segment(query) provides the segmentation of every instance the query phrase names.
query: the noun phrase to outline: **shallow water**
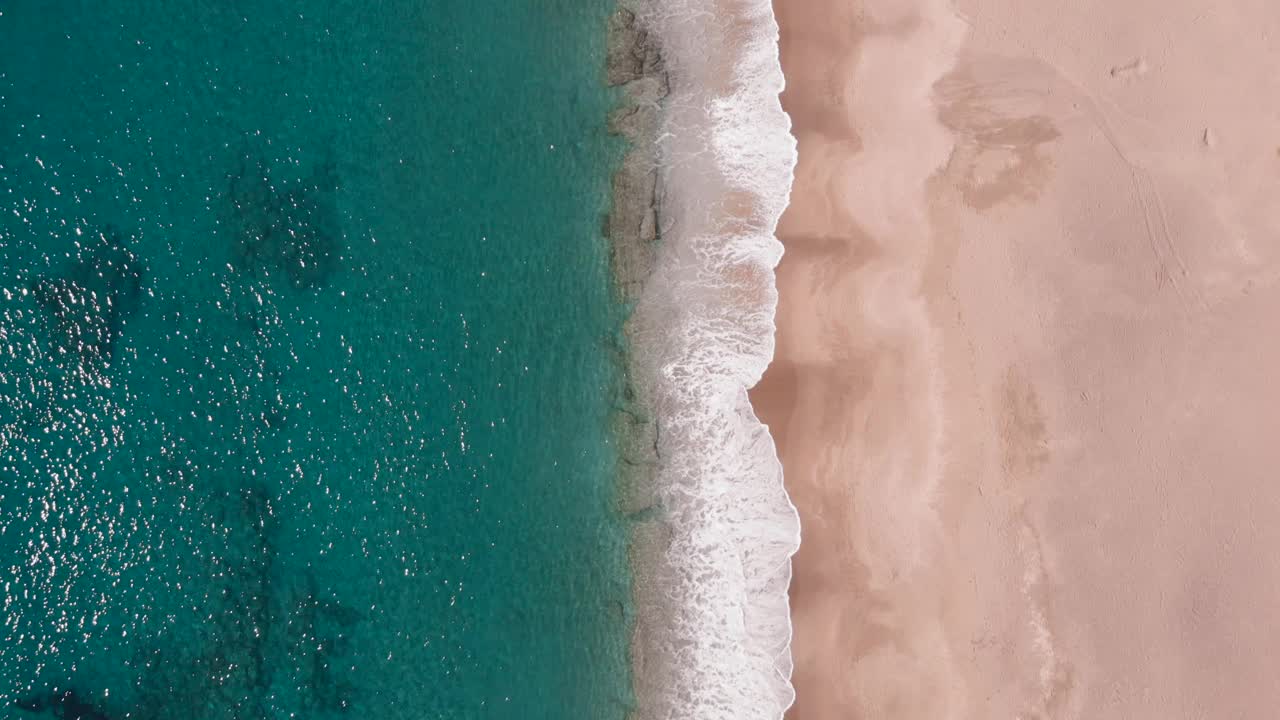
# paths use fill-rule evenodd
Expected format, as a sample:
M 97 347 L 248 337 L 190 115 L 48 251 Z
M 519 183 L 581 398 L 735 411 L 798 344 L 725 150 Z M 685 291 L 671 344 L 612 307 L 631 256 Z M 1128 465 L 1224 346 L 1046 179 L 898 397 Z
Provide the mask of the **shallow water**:
M 625 656 L 630 607 L 624 528 L 612 504 L 615 455 L 607 421 L 619 392 L 620 308 L 612 301 L 601 221 L 616 144 L 603 130 L 610 96 L 601 86 L 607 2 L 516 0 L 496 8 L 446 0 L 251 4 L 188 0 L 163 5 L 118 0 L 92 3 L 6 2 L 0 15 L 0 373 L 0 559 L 4 560 L 0 693 L 3 717 L 224 718 L 622 717 L 631 701 Z

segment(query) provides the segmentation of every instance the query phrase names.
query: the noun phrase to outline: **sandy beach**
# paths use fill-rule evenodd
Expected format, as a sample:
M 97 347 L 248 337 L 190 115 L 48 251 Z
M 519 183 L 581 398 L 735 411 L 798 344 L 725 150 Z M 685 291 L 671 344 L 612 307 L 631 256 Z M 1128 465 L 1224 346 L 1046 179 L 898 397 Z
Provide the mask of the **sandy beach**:
M 1280 306 L 1280 42 L 1280 5 L 1256 1 L 1210 4 L 1179 0 L 1045 0 L 775 0 L 788 111 L 800 152 L 790 206 L 781 220 L 777 352 L 751 402 L 774 436 L 803 529 L 791 590 L 796 720 L 1264 718 L 1280 703 L 1272 671 L 1280 636 L 1280 527 L 1279 444 L 1271 437 L 1280 423 L 1280 342 L 1270 331 Z

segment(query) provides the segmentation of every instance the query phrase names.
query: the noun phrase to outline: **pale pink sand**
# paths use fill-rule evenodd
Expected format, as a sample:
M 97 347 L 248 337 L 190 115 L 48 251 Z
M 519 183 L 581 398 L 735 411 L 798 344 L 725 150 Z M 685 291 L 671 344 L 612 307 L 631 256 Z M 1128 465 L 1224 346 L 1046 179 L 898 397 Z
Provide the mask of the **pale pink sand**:
M 779 443 L 789 490 L 802 516 L 803 536 L 792 589 L 797 720 L 1272 718 L 1280 704 L 1280 205 L 1280 3 L 1266 1 L 1110 0 L 775 0 L 799 160 L 793 202 L 778 231 L 787 249 L 779 273 L 778 355 L 752 400 Z

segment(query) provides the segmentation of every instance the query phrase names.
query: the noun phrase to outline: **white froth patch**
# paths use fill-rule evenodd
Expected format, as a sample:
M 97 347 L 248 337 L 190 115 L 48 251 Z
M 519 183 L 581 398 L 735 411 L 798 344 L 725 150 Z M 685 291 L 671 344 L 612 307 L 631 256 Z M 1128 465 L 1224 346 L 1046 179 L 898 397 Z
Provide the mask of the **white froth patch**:
M 662 245 L 655 270 L 635 311 L 635 362 L 650 369 L 661 459 L 658 491 L 670 537 L 663 563 L 661 617 L 639 617 L 649 642 L 664 657 L 637 672 L 662 675 L 640 679 L 639 718 L 779 719 L 792 701 L 788 592 L 791 558 L 799 544 L 799 520 L 785 490 L 773 440 L 751 410 L 746 390 L 758 382 L 773 354 L 777 296 L 773 273 L 783 249 L 773 234 L 787 202 L 796 156 L 789 120 L 777 99 L 784 83 L 777 52 L 777 27 L 769 0 L 667 0 L 641 16 L 660 38 L 671 81 L 660 144 L 662 163 Z

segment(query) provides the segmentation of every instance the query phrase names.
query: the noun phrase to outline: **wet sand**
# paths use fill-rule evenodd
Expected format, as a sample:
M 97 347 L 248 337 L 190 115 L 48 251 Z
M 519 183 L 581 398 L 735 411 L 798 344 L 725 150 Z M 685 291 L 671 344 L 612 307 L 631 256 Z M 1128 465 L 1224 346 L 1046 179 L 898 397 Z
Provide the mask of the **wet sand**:
M 778 353 L 751 401 L 774 435 L 804 532 L 792 584 L 796 702 L 788 717 L 800 720 L 975 718 L 1264 718 L 1280 703 L 1272 672 L 1280 643 L 1280 482 L 1280 380 L 1280 138 L 1280 5 L 1259 1 L 1211 4 L 1180 0 L 1048 0 L 1040 4 L 1001 0 L 775 0 L 787 88 L 782 98 L 800 147 L 792 202 L 778 230 L 787 251 L 779 268 Z

